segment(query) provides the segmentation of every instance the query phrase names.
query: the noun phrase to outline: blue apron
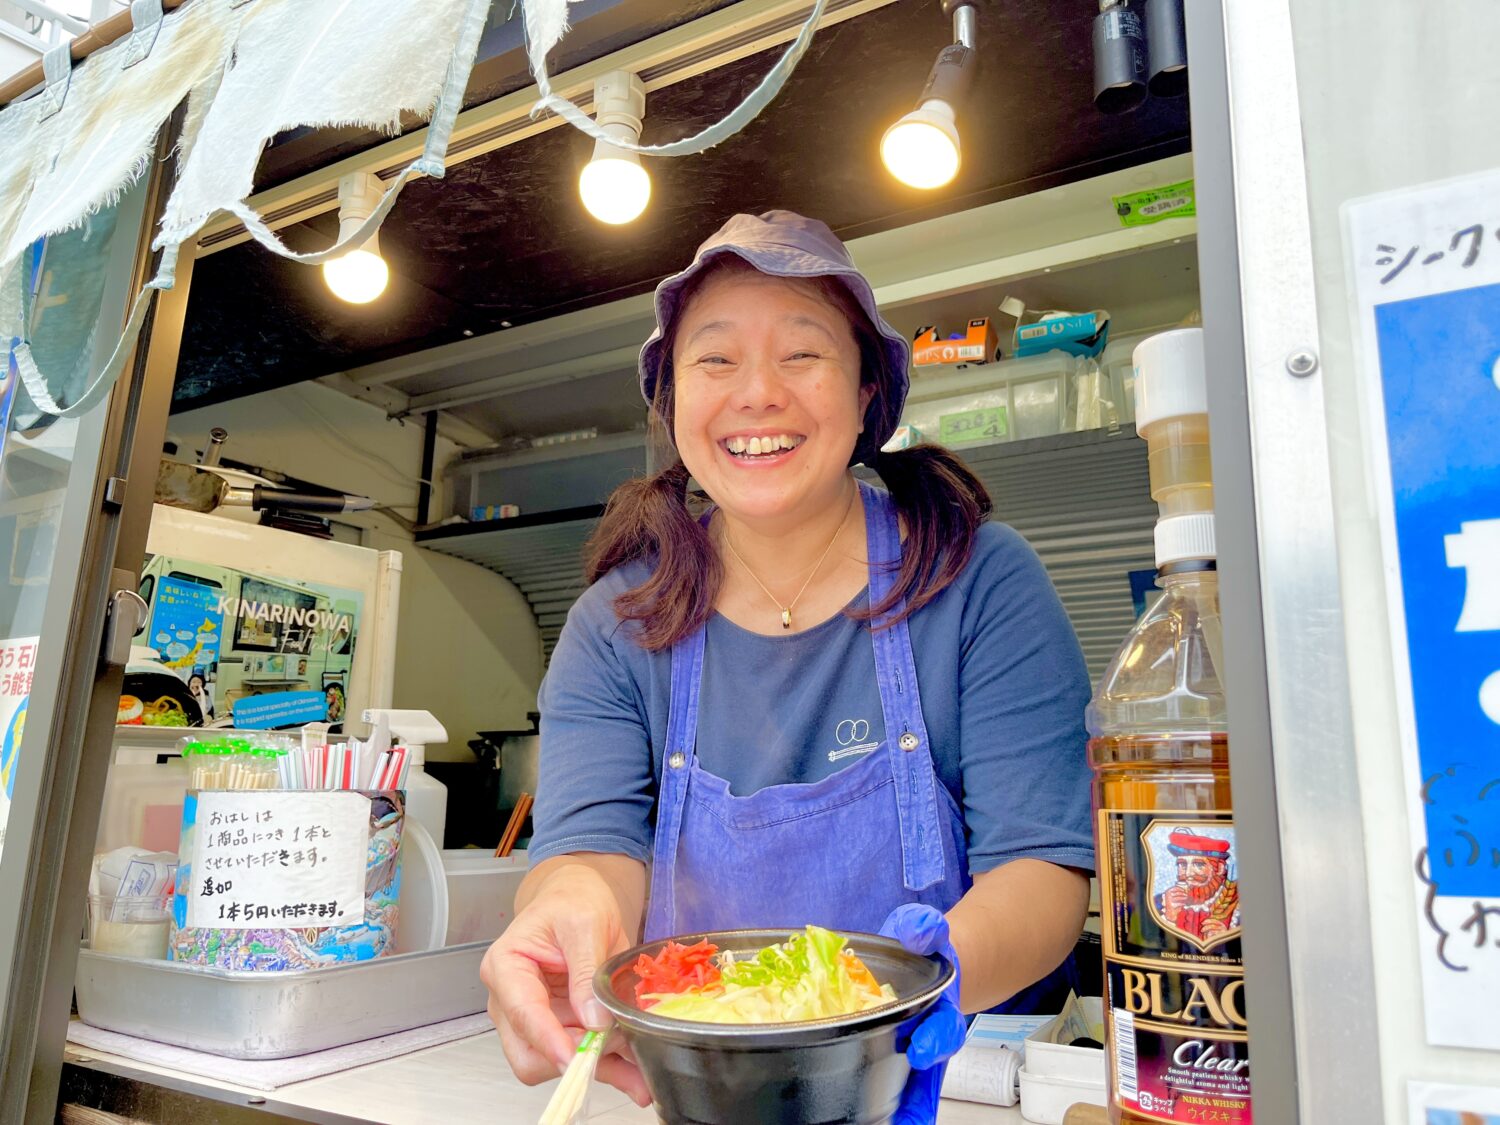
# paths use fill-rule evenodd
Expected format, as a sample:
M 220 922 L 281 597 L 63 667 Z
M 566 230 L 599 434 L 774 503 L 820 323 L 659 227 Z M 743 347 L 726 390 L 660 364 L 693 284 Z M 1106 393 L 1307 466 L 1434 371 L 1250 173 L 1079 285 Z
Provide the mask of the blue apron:
M 876 932 L 896 906 L 915 901 L 947 912 L 971 886 L 963 816 L 946 785 L 937 776 L 929 750 L 907 621 L 871 630 L 886 736 L 881 746 L 858 762 L 814 783 L 773 785 L 745 797 L 731 794 L 729 783 L 700 767 L 695 749 L 706 629 L 702 627 L 672 647 L 670 710 L 657 814 L 645 939 L 737 928 L 799 928 L 808 923 L 845 931 Z M 859 483 L 866 516 L 870 605 L 878 604 L 892 588 L 902 555 L 896 510 L 887 492 Z M 996 1010 L 1055 1012 L 1076 978 L 1071 958 L 1057 972 L 1018 994 Z M 900 602 L 873 627 L 901 614 Z

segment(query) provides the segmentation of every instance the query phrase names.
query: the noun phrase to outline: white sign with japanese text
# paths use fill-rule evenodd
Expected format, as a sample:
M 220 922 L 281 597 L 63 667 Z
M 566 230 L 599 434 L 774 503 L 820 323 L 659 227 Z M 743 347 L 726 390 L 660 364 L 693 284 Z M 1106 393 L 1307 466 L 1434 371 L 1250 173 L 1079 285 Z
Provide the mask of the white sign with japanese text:
M 187 927 L 284 930 L 352 925 L 364 922 L 371 798 L 356 792 L 249 791 L 202 791 L 198 793 L 187 914 Z
M 39 638 L 30 637 L 0 641 L 0 848 L 3 848 L 9 811 L 19 767 L 19 757 Z
M 1413 848 L 1411 886 L 1418 909 L 1426 1035 L 1433 1044 L 1500 1050 L 1500 861 L 1500 170 L 1349 202 L 1343 212 L 1354 287 L 1357 352 L 1381 531 L 1388 612 Z

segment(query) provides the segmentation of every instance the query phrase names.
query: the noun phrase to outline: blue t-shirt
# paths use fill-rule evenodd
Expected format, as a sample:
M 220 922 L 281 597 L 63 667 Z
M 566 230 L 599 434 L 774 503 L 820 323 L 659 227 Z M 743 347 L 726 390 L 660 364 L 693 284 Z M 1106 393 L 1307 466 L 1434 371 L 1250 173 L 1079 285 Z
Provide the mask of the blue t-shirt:
M 958 579 L 908 620 L 923 710 L 936 771 L 964 814 L 970 869 L 975 874 L 1024 856 L 1089 870 L 1094 868 L 1084 710 L 1090 692 L 1083 656 L 1066 613 L 1039 559 L 1020 535 L 1005 525 L 989 522 L 978 533 L 973 557 Z M 646 562 L 623 565 L 594 584 L 571 609 L 540 692 L 541 750 L 531 861 L 579 851 L 618 853 L 649 861 L 669 711 L 670 652 L 648 652 L 632 640 L 638 626 L 617 620 L 612 601 L 650 575 Z M 696 748 L 700 767 L 727 780 L 735 795 L 749 795 L 771 784 L 816 782 L 872 752 L 886 739 L 869 627 L 840 614 L 807 631 L 788 635 L 753 634 L 716 614 L 707 625 Z

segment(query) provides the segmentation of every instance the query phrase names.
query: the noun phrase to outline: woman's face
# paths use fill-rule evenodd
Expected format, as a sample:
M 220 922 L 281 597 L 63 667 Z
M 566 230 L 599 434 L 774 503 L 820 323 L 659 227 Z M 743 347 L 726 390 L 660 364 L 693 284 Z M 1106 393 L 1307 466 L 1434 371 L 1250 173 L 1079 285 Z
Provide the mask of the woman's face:
M 711 498 L 730 515 L 749 520 L 777 520 L 809 516 L 836 501 L 873 389 L 860 384 L 860 354 L 853 330 L 844 314 L 809 285 L 753 272 L 731 272 L 712 276 L 681 311 L 673 353 L 674 393 L 673 437 L 685 465 Z

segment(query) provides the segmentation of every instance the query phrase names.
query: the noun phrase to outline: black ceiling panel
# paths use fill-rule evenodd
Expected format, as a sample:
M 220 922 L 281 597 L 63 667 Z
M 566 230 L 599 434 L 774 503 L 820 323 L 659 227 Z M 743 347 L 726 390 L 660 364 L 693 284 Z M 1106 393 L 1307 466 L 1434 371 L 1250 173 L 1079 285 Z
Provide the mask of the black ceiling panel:
M 979 28 L 982 68 L 961 125 L 964 167 L 953 184 L 932 194 L 906 189 L 886 173 L 876 151 L 883 128 L 910 107 L 950 30 L 936 3 L 904 0 L 821 32 L 781 96 L 741 134 L 703 155 L 648 161 L 654 185 L 651 206 L 635 224 L 613 229 L 590 218 L 577 198 L 576 179 L 593 146 L 587 137 L 566 125 L 451 168 L 445 180 L 412 182 L 381 230 L 381 249 L 393 272 L 388 292 L 367 307 L 346 305 L 329 294 L 317 270 L 285 261 L 250 242 L 206 257 L 195 268 L 176 396 L 178 408 L 202 405 L 498 330 L 641 292 L 688 261 L 696 244 L 732 213 L 785 206 L 823 219 L 847 239 L 1187 151 L 1187 103 L 1153 100 L 1132 114 L 1108 118 L 1091 103 L 1090 1 L 1048 0 L 983 6 Z M 780 51 L 762 54 L 650 95 L 644 140 L 649 144 L 678 139 L 718 119 L 759 81 Z M 325 246 L 336 227 L 331 215 L 287 232 L 287 240 Z

